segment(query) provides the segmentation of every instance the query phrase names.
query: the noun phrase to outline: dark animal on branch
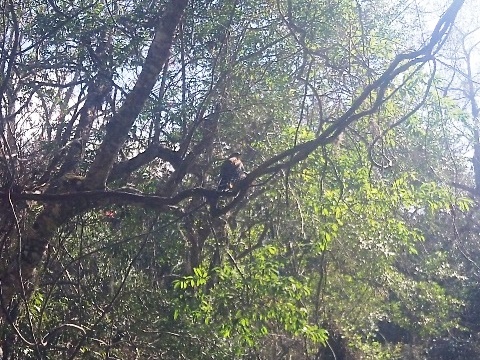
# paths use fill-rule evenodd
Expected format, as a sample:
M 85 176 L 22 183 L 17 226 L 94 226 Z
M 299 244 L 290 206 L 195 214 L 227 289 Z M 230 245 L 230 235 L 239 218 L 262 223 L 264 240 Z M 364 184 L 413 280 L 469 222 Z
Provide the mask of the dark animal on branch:
M 240 158 L 240 153 L 236 152 L 231 154 L 229 158 L 225 160 L 221 167 L 220 172 L 219 183 L 218 181 L 217 191 L 226 191 L 232 189 L 235 183 L 245 178 L 246 174 L 243 164 Z

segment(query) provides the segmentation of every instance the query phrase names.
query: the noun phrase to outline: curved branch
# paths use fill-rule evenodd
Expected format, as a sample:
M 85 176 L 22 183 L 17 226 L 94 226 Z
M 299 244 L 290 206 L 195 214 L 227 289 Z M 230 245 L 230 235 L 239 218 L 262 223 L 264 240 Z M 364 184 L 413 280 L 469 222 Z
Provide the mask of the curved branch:
M 145 151 L 126 161 L 114 164 L 107 181 L 108 183 L 122 178 L 128 175 L 154 160 L 159 158 L 169 163 L 176 169 L 181 165 L 181 158 L 177 152 L 157 143 L 152 143 Z
M 422 66 L 433 59 L 433 54 L 439 50 L 439 46 L 444 42 L 446 34 L 451 27 L 454 19 L 464 1 L 465 0 L 456 0 L 450 7 L 442 17 L 434 30 L 430 39 L 426 45 L 416 51 L 397 55 L 389 66 L 379 78 L 367 86 L 346 112 L 335 121 L 321 134 L 317 138 L 288 149 L 266 161 L 248 175 L 246 181 L 250 182 L 259 176 L 278 171 L 278 167 L 274 166 L 288 157 L 295 155 L 295 162 L 301 161 L 320 146 L 325 145 L 333 141 L 347 126 L 361 118 L 374 113 L 383 104 L 385 92 L 395 78 L 409 69 L 418 64 Z M 370 96 L 374 96 L 375 100 L 372 106 L 366 110 L 359 111 L 364 103 Z

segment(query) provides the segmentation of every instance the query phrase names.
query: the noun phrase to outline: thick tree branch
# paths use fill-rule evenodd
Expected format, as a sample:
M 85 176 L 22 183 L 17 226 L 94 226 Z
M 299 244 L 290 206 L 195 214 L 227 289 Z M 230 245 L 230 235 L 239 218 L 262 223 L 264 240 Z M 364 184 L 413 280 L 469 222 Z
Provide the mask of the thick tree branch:
M 114 164 L 111 172 L 108 178 L 108 183 L 122 178 L 128 175 L 154 160 L 158 158 L 170 163 L 174 169 L 178 168 L 181 163 L 181 158 L 177 152 L 157 143 L 152 143 L 145 151 L 126 161 Z
M 89 204 L 87 208 L 92 208 L 107 204 L 136 204 L 160 208 L 175 205 L 188 198 L 201 197 L 209 198 L 216 195 L 225 196 L 234 196 L 233 192 L 218 192 L 215 190 L 203 188 L 191 188 L 181 192 L 171 197 L 160 196 L 142 193 L 133 189 L 124 188 L 115 191 L 105 190 L 98 190 L 76 191 L 52 194 L 46 193 L 41 194 L 25 192 L 26 193 L 9 193 L 5 191 L 0 191 L 0 196 L 5 196 L 9 195 L 13 201 L 31 200 L 46 203 L 59 203 L 68 204 L 74 202 L 80 202 Z
M 117 113 L 112 117 L 107 125 L 105 137 L 87 174 L 86 181 L 86 186 L 91 189 L 104 187 L 117 156 L 127 137 L 129 130 L 142 109 L 152 90 L 163 67 L 169 56 L 169 52 L 175 35 L 175 32 L 188 1 L 186 0 L 171 0 L 167 5 L 164 13 L 157 26 L 153 40 L 141 71 L 133 89 L 127 96 L 124 103 Z

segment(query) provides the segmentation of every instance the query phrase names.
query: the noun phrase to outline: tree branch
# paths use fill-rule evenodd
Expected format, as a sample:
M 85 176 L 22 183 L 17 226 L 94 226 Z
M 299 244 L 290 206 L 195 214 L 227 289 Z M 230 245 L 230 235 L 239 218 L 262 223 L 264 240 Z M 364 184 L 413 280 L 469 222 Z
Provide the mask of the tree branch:
M 126 161 L 114 164 L 111 172 L 108 178 L 108 183 L 122 178 L 128 175 L 154 160 L 159 158 L 169 163 L 176 169 L 181 165 L 181 158 L 177 152 L 157 143 L 152 143 L 145 151 Z
M 126 140 L 129 130 L 141 111 L 152 90 L 163 67 L 169 56 L 170 48 L 172 44 L 177 26 L 188 2 L 187 0 L 171 0 L 167 5 L 162 17 L 159 22 L 155 32 L 154 38 L 150 47 L 142 69 L 133 89 L 127 96 L 124 103 L 119 110 L 110 120 L 107 125 L 105 137 L 87 174 L 86 179 L 85 186 L 91 189 L 104 187 L 119 151 Z

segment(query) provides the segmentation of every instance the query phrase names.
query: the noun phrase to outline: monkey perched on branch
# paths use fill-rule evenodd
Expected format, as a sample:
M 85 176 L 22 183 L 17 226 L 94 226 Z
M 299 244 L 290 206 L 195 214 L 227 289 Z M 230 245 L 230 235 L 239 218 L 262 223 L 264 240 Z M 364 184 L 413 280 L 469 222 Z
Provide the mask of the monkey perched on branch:
M 245 178 L 246 174 L 243 164 L 240 158 L 241 154 L 238 152 L 233 152 L 227 160 L 225 160 L 221 167 L 219 180 L 217 188 L 218 191 L 226 191 L 232 189 L 235 183 Z

